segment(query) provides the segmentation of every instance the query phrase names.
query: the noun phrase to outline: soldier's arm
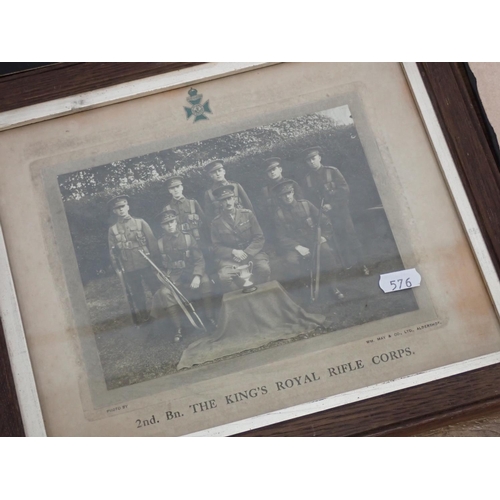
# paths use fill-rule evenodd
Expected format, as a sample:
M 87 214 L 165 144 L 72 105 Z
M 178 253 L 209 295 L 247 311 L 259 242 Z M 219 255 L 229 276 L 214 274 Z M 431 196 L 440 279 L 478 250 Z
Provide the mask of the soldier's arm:
M 250 220 L 252 235 L 252 240 L 248 246 L 243 250 L 246 254 L 253 257 L 254 256 L 261 252 L 265 244 L 265 240 L 263 232 L 254 214 L 250 212 Z
M 214 254 L 216 258 L 221 259 L 232 259 L 232 248 L 225 246 L 220 238 L 219 232 L 217 228 L 214 220 L 211 225 L 211 238 L 212 244 L 214 248 Z
M 298 183 L 294 181 L 294 186 L 295 198 L 296 200 L 300 200 L 304 199 L 304 195 L 303 191 L 301 187 Z
M 204 211 L 205 215 L 208 220 L 212 220 L 213 219 L 215 215 L 214 204 L 212 199 L 211 199 L 207 190 L 204 195 Z
M 195 206 L 195 210 L 198 215 L 200 219 L 200 221 L 205 221 L 205 214 L 201 206 L 196 199 L 195 201 L 194 199 Z
M 243 207 L 244 208 L 248 209 L 254 212 L 254 209 L 252 204 L 248 196 L 242 186 L 238 183 L 236 183 L 238 187 L 238 194 L 242 203 Z
M 307 181 L 307 177 L 303 179 L 301 186 L 303 198 L 301 199 L 305 199 L 313 203 L 317 203 L 318 194 L 316 190 L 314 189 L 314 185 L 311 187 L 308 186 Z M 299 196 L 295 196 L 296 199 L 299 199 Z
M 210 235 L 210 220 L 208 219 L 206 214 L 197 200 L 194 200 L 195 206 L 195 210 L 199 217 L 199 228 L 201 243 L 205 246 L 211 246 Z
M 328 216 L 322 212 L 320 217 L 321 233 L 324 238 L 329 239 L 333 236 L 333 230 L 331 222 Z M 318 220 L 319 211 L 313 204 L 309 202 L 309 208 L 314 224 L 317 224 Z
M 191 244 L 190 248 L 194 266 L 193 271 L 193 276 L 197 275 L 201 277 L 205 272 L 205 261 L 202 253 L 196 241 L 192 238 Z
M 111 262 L 112 266 L 117 274 L 120 270 L 120 267 L 117 261 L 117 259 L 115 253 L 117 249 L 114 249 L 115 245 L 116 245 L 115 238 L 112 231 L 111 226 L 108 231 L 108 245 L 110 257 Z
M 155 237 L 149 225 L 146 221 L 142 220 L 141 225 L 142 223 L 142 230 L 145 236 L 147 243 L 147 245 L 153 259 L 158 259 L 160 256 L 157 239 Z
M 331 167 L 332 177 L 332 182 L 334 183 L 334 187 L 330 191 L 331 196 L 333 202 L 344 202 L 348 201 L 349 197 L 350 190 L 348 185 L 344 177 L 337 168 Z
M 295 250 L 296 247 L 300 245 L 297 241 L 287 235 L 286 227 L 285 226 L 276 213 L 275 213 L 273 217 L 274 226 L 276 231 L 276 235 L 277 241 L 279 246 L 285 250 Z
M 268 190 L 264 187 L 259 191 L 259 195 L 256 201 L 256 212 L 254 213 L 258 213 L 260 215 L 266 214 L 265 213 L 269 206 L 267 191 Z
M 274 199 L 273 195 L 269 193 L 264 187 L 259 193 L 259 197 L 256 199 L 255 210 L 254 214 L 257 218 L 257 220 L 263 222 L 268 229 L 269 223 L 268 219 L 273 216 L 272 215 L 274 209 L 273 204 Z

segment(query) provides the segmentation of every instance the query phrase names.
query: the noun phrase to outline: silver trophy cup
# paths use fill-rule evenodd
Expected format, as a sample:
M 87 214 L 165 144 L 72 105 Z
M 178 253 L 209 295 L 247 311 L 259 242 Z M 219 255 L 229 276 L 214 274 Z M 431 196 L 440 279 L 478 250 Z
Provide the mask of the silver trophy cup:
M 237 273 L 240 278 L 244 281 L 243 286 L 243 293 L 249 293 L 257 290 L 257 288 L 250 279 L 252 276 L 253 267 L 253 263 L 251 260 L 248 264 L 239 266 L 234 266 L 233 268 Z

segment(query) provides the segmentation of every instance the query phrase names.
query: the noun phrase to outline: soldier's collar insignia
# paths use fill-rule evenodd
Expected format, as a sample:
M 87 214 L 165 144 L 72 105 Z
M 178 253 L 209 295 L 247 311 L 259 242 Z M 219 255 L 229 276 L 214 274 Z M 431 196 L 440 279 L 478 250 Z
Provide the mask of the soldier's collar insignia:
M 194 122 L 201 120 L 206 120 L 209 118 L 204 114 L 208 113 L 212 114 L 209 104 L 209 100 L 202 104 L 201 102 L 204 95 L 198 93 L 197 89 L 191 88 L 188 92 L 189 96 L 185 99 L 191 104 L 191 107 L 184 106 L 185 111 L 188 119 L 192 116 L 194 116 Z

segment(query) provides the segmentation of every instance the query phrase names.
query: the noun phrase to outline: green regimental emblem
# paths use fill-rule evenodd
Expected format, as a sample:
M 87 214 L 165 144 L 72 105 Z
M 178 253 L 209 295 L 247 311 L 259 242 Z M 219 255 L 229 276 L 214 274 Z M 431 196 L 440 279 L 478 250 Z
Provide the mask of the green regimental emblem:
M 198 93 L 196 89 L 192 88 L 188 91 L 189 96 L 185 99 L 191 104 L 191 108 L 184 106 L 188 120 L 192 116 L 194 116 L 194 122 L 201 120 L 206 120 L 209 118 L 204 114 L 208 113 L 212 114 L 209 104 L 208 99 L 205 103 L 201 104 L 201 102 L 203 95 Z

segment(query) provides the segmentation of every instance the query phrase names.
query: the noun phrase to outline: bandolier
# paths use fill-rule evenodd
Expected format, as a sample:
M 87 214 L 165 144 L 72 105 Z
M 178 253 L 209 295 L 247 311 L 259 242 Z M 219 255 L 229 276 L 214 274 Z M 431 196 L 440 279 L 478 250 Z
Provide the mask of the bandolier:
M 194 200 L 183 197 L 181 200 L 176 200 L 172 199 L 164 208 L 164 210 L 174 209 L 179 215 L 180 230 L 185 234 L 190 234 L 193 238 L 199 242 L 201 237 L 201 233 L 200 230 L 203 223 L 204 214 L 198 202 Z
M 115 272 L 125 280 L 124 284 L 129 290 L 133 304 L 129 304 L 134 310 L 133 317 L 137 325 L 146 322 L 149 318 L 143 280 L 151 292 L 155 293 L 160 284 L 150 267 L 148 263 L 140 253 L 142 251 L 154 260 L 158 258 L 158 251 L 157 242 L 149 225 L 142 219 L 131 217 L 128 213 L 129 207 L 128 203 L 129 197 L 125 195 L 112 198 L 108 203 L 108 208 L 114 212 L 119 220 L 108 229 L 108 240 L 111 262 Z
M 110 248 L 114 247 L 118 249 L 121 261 L 126 272 L 133 271 L 149 267 L 147 261 L 140 255 L 139 250 L 142 250 L 146 255 L 150 255 L 148 244 L 143 227 L 148 224 L 141 219 L 129 218 L 117 222 L 110 228 L 111 238 L 111 242 Z M 116 260 L 116 253 L 112 253 L 112 261 Z
M 196 200 L 186 198 L 183 194 L 183 184 L 181 176 L 173 176 L 168 181 L 166 187 L 172 195 L 170 202 L 165 206 L 163 210 L 168 210 L 173 209 L 178 213 L 179 229 L 185 234 L 190 234 L 199 243 L 202 236 L 202 227 L 204 223 L 204 213 L 199 204 Z
M 158 242 L 163 267 L 167 270 L 167 274 L 176 284 L 183 275 L 190 277 L 197 275 L 202 276 L 204 273 L 205 265 L 202 253 L 191 235 L 179 231 L 173 235 L 164 235 Z M 174 212 L 170 209 L 166 209 L 165 212 Z
M 205 272 L 205 261 L 202 253 L 196 241 L 191 235 L 181 232 L 178 223 L 178 213 L 172 209 L 164 209 L 160 215 L 162 227 L 171 221 L 175 221 L 173 232 L 167 232 L 164 228 L 164 235 L 157 241 L 161 257 L 162 265 L 167 275 L 188 299 L 193 302 L 194 307 L 198 312 L 200 304 L 206 318 L 213 324 L 213 314 L 211 296 L 212 288 L 209 278 Z M 154 297 L 152 315 L 157 319 L 169 317 L 173 323 L 176 331 L 175 339 L 179 340 L 181 336 L 181 322 L 182 312 L 170 287 L 163 286 Z M 195 277 L 199 277 L 198 287 L 194 289 L 192 285 Z
M 314 204 L 319 206 L 321 199 L 325 199 L 325 203 L 329 203 L 336 207 L 344 204 L 348 204 L 350 191 L 347 183 L 345 179 L 337 168 L 328 166 L 323 166 L 317 171 L 311 172 L 306 176 L 304 181 L 308 198 Z

